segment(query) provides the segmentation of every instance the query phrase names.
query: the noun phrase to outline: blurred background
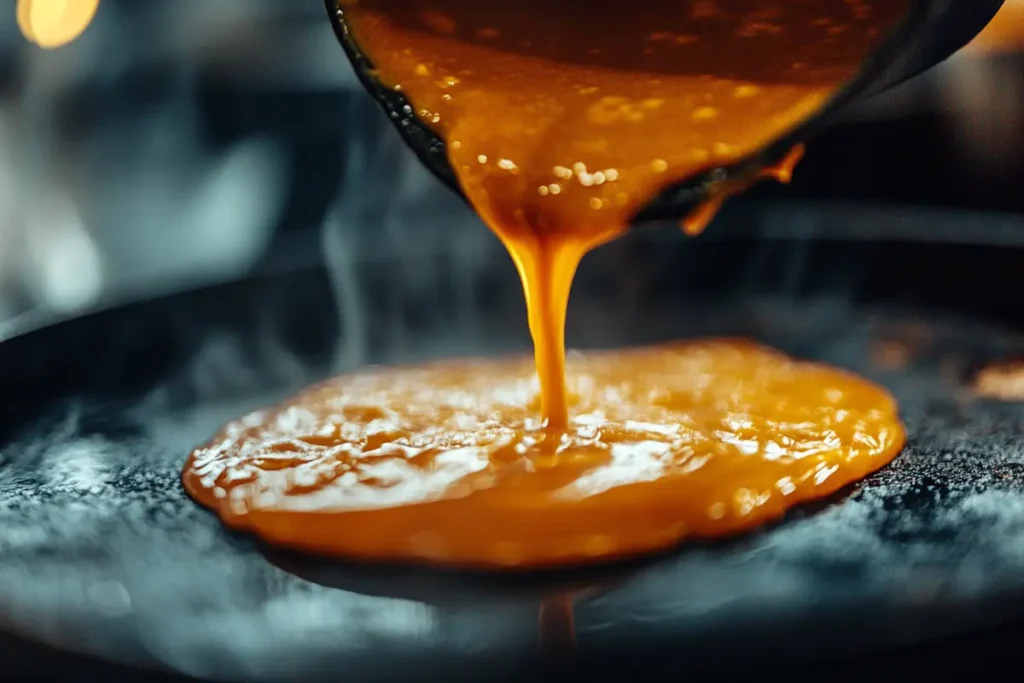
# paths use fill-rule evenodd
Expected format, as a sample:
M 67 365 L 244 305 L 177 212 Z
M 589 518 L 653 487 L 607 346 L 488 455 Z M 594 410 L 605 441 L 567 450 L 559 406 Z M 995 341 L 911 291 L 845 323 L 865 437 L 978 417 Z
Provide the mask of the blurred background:
M 343 297 L 348 265 L 383 251 L 404 254 L 410 286 L 432 274 L 417 266 L 423 253 L 458 251 L 458 263 L 468 271 L 486 267 L 483 255 L 494 243 L 465 208 L 418 167 L 359 88 L 324 16 L 322 0 L 101 0 L 91 21 L 78 38 L 54 50 L 22 20 L 30 2 L 5 3 L 7 16 L 0 15 L 0 338 L 39 320 L 76 315 L 87 310 L 240 277 L 264 269 L 297 268 L 327 257 Z M 929 239 L 1024 242 L 1024 0 L 1009 0 L 998 20 L 975 43 L 941 68 L 872 102 L 816 143 L 789 188 L 766 186 L 734 203 L 703 239 L 733 239 L 754 233 L 797 239 Z

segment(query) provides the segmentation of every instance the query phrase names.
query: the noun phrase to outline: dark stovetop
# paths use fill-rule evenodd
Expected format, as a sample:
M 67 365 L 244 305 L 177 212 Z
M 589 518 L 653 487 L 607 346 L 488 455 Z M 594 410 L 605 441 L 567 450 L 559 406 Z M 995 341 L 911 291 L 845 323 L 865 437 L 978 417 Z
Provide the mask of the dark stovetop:
M 911 440 L 895 464 L 831 501 L 797 511 L 780 525 L 726 543 L 694 546 L 652 561 L 605 570 L 518 580 L 368 569 L 275 554 L 246 538 L 230 534 L 183 495 L 177 477 L 186 453 L 225 420 L 326 374 L 338 358 L 337 339 L 351 340 L 350 317 L 338 314 L 324 270 L 303 268 L 110 311 L 0 343 L 0 526 L 0 624 L 11 637 L 0 643 L 5 669 L 37 671 L 52 666 L 79 676 L 86 667 L 53 653 L 41 657 L 20 638 L 127 664 L 213 679 L 288 680 L 476 679 L 531 680 L 553 671 L 567 678 L 644 669 L 650 674 L 741 677 L 753 669 L 798 678 L 823 670 L 820 660 L 859 656 L 840 673 L 906 664 L 919 673 L 959 658 L 1004 655 L 1003 635 L 967 638 L 893 661 L 875 653 L 1015 621 L 1024 608 L 1024 406 L 976 399 L 967 382 L 972 367 L 1024 349 L 1024 326 L 1015 297 L 1020 250 L 980 246 L 891 243 L 808 243 L 678 239 L 667 233 L 647 233 L 603 249 L 586 262 L 570 312 L 569 343 L 597 346 L 706 334 L 749 334 L 800 356 L 824 359 L 875 377 L 899 397 Z M 368 318 L 361 362 L 398 361 L 433 355 L 526 349 L 521 300 L 511 265 L 499 254 L 474 283 L 476 314 L 465 318 L 420 315 L 403 300 L 446 282 L 421 283 L 410 293 L 386 262 L 366 267 L 363 303 L 392 314 Z M 577 593 L 577 647 L 544 656 L 537 644 L 537 609 L 542 598 Z M 908 351 L 905 364 L 893 366 L 879 360 L 878 350 L 894 343 Z M 646 264 L 626 288 L 608 286 L 633 261 Z M 799 282 L 776 276 L 795 259 L 806 265 Z

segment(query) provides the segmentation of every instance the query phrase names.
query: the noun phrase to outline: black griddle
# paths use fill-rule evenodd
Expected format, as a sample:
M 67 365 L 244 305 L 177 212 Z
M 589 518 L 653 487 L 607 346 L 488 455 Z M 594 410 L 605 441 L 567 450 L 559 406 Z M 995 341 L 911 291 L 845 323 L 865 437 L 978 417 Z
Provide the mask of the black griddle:
M 851 368 L 888 386 L 899 398 L 911 439 L 897 462 L 833 499 L 795 511 L 780 525 L 716 544 L 691 544 L 663 557 L 587 571 L 506 577 L 347 565 L 280 553 L 225 529 L 181 491 L 178 473 L 191 448 L 209 437 L 222 422 L 339 370 L 339 341 L 352 338 L 323 265 L 282 268 L 224 285 L 112 309 L 0 342 L 0 657 L 6 673 L 69 680 L 92 674 L 139 680 L 365 681 L 386 680 L 572 680 L 592 675 L 742 679 L 753 671 L 809 680 L 893 671 L 897 660 L 914 672 L 944 671 L 952 657 L 990 664 L 1010 655 L 1024 611 L 1024 405 L 977 399 L 968 380 L 979 365 L 1024 351 L 1024 314 L 1018 296 L 1022 249 L 953 243 L 755 239 L 730 231 L 728 215 L 711 234 L 687 241 L 673 231 L 637 233 L 587 257 L 569 312 L 568 342 L 583 349 L 704 335 L 745 334 L 794 354 Z M 412 289 L 383 255 L 358 266 L 364 302 L 378 313 L 364 320 L 365 362 L 396 362 L 463 353 L 501 353 L 529 348 L 522 301 L 511 264 L 495 243 L 473 281 L 473 315 L 425 305 L 422 280 Z M 576 594 L 578 645 L 551 654 L 538 645 L 537 612 L 541 600 Z M 430 290 L 450 291 L 453 268 L 438 267 Z M 883 360 L 894 343 L 909 351 L 903 368 Z M 999 217 L 973 213 L 975 223 L 1003 230 Z M 874 209 L 913 222 L 914 209 Z M 828 221 L 829 212 L 808 206 L 796 209 Z

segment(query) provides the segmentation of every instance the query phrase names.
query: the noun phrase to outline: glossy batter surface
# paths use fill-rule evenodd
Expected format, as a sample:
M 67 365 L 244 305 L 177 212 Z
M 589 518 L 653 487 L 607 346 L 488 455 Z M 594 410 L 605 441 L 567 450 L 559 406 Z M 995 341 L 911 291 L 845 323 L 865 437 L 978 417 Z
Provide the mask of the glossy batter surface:
M 249 530 L 274 543 L 330 555 L 482 567 L 534 567 L 594 561 L 668 548 L 684 538 L 714 536 L 751 528 L 778 517 L 793 504 L 826 495 L 890 462 L 902 446 L 905 434 L 891 396 L 870 382 L 827 366 L 798 362 L 774 350 L 741 341 L 709 341 L 571 356 L 568 371 L 571 418 L 566 430 L 543 429 L 538 418 L 538 388 L 532 360 L 526 358 L 470 361 L 367 371 L 330 380 L 270 410 L 256 412 L 228 425 L 207 445 L 194 452 L 183 475 L 187 491 L 233 527 Z

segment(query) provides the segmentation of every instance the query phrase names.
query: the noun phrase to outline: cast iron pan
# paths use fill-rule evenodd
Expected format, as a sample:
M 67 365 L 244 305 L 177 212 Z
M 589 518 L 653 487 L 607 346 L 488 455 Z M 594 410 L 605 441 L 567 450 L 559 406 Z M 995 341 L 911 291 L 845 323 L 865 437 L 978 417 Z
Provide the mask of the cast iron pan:
M 597 672 L 737 677 L 753 671 L 796 679 L 827 671 L 831 680 L 855 670 L 853 663 L 832 670 L 814 662 L 858 655 L 870 675 L 885 651 L 1014 621 L 1024 611 L 1024 406 L 976 399 L 965 379 L 975 366 L 1024 349 L 1018 297 L 1021 251 L 981 246 L 730 241 L 721 226 L 710 237 L 684 241 L 673 232 L 655 232 L 611 245 L 587 258 L 570 310 L 569 340 L 576 346 L 602 346 L 708 334 L 747 334 L 800 356 L 830 361 L 876 378 L 898 395 L 911 439 L 896 463 L 832 500 L 796 512 L 772 528 L 723 543 L 696 545 L 644 562 L 598 570 L 512 579 L 355 566 L 275 553 L 247 537 L 229 533 L 181 492 L 178 472 L 189 451 L 226 420 L 331 372 L 339 341 L 363 333 L 371 361 L 405 361 L 425 355 L 527 349 L 528 341 L 514 270 L 498 247 L 472 282 L 477 304 L 471 315 L 422 308 L 423 289 L 451 287 L 444 254 L 434 255 L 439 279 L 406 290 L 403 271 L 384 261 L 357 267 L 364 302 L 389 315 L 368 318 L 362 330 L 346 329 L 323 268 L 311 266 L 107 311 L 0 342 L 0 656 L 5 672 L 80 679 L 108 661 L 104 675 L 143 678 L 148 670 L 214 680 L 290 681 L 451 680 L 532 680 L 554 671 L 569 679 Z M 576 595 L 577 645 L 546 655 L 537 642 L 537 608 L 543 598 Z M 919 674 L 956 653 L 976 658 L 963 640 L 911 661 Z M 895 343 L 905 350 L 903 365 L 886 355 Z M 404 330 L 404 345 L 390 344 L 396 324 Z

